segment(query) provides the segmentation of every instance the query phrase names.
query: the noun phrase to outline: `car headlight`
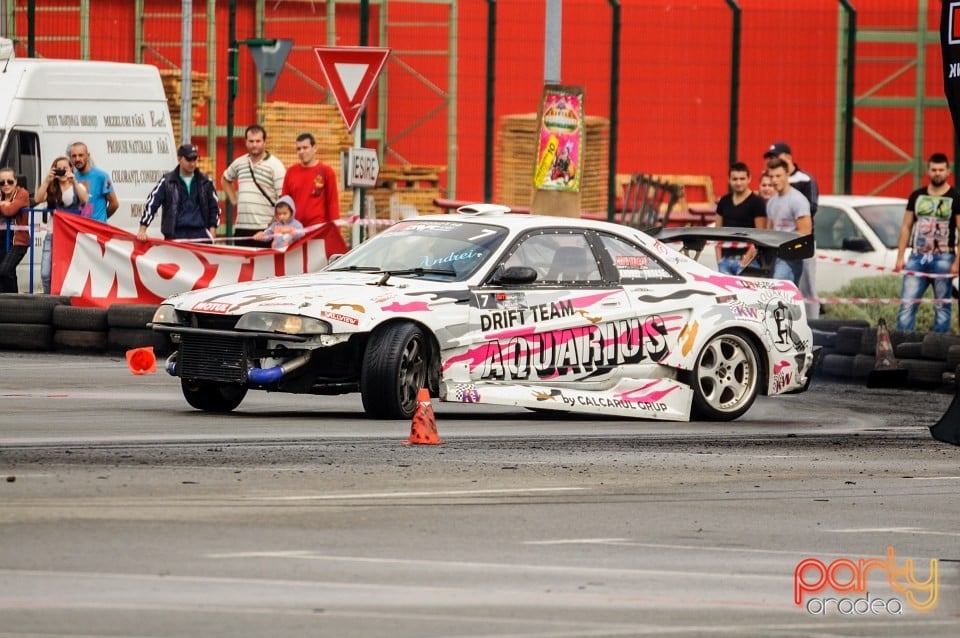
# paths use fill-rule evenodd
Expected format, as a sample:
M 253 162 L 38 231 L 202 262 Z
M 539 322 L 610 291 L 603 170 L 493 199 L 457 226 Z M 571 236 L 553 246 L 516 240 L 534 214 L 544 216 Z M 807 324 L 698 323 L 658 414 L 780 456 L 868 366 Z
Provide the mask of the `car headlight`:
M 329 324 L 318 319 L 296 315 L 292 315 L 277 313 L 251 312 L 242 316 L 236 324 L 236 329 L 263 332 L 274 332 L 288 334 L 308 335 L 313 334 L 330 334 L 331 330 Z
M 159 306 L 155 312 L 153 317 L 152 322 L 158 324 L 179 324 L 179 322 L 176 311 L 173 305 L 167 304 Z

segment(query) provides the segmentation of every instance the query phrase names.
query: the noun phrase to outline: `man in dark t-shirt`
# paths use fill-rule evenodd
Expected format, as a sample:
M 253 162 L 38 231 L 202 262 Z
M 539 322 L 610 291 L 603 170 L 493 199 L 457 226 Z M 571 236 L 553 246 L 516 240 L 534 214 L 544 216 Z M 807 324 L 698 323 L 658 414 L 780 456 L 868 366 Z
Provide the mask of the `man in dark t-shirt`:
M 767 223 L 765 201 L 750 190 L 750 174 L 748 166 L 742 162 L 736 162 L 730 166 L 728 174 L 729 192 L 717 202 L 716 227 L 767 228 Z M 748 252 L 748 247 L 724 247 L 716 244 L 718 269 L 721 273 L 737 275 L 753 260 L 753 251 Z

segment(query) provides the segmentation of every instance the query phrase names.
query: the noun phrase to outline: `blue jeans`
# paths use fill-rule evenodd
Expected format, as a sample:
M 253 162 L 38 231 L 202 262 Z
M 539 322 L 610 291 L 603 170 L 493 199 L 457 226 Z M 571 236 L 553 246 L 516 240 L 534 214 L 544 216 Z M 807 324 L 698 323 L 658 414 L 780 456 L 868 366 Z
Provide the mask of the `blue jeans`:
M 43 241 L 41 259 L 41 280 L 44 294 L 50 294 L 51 290 L 52 260 L 52 230 L 48 230 Z
M 742 255 L 740 256 L 729 256 L 721 257 L 717 264 L 717 268 L 720 273 L 737 276 L 746 268 L 741 265 Z M 759 262 L 756 258 L 749 266 L 759 268 Z
M 933 331 L 939 333 L 948 333 L 950 328 L 952 293 L 951 278 L 947 277 L 930 278 L 921 276 L 905 275 L 903 280 L 901 297 L 902 301 L 897 318 L 897 330 L 913 330 L 919 302 L 914 301 L 922 298 L 928 286 L 932 284 L 935 300 L 935 317 Z M 937 255 L 929 255 L 911 254 L 905 265 L 905 270 L 933 274 L 949 275 L 954 259 L 953 253 L 944 253 Z
M 803 268 L 803 260 L 786 260 L 777 258 L 775 262 L 772 277 L 775 279 L 782 279 L 792 281 L 795 285 L 798 284 Z

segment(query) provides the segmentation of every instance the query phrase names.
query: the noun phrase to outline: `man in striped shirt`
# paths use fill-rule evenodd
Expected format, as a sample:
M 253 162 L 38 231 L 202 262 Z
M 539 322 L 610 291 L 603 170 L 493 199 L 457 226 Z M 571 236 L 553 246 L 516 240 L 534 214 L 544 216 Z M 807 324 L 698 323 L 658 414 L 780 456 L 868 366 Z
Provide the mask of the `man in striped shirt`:
M 224 194 L 237 211 L 236 223 L 234 229 L 234 237 L 251 237 L 258 232 L 263 231 L 273 220 L 275 205 L 281 194 L 286 169 L 282 162 L 267 151 L 265 146 L 268 135 L 262 126 L 256 124 L 248 127 L 245 131 L 246 154 L 234 160 L 222 174 L 222 183 Z M 266 244 L 250 239 L 236 244 L 261 247 Z

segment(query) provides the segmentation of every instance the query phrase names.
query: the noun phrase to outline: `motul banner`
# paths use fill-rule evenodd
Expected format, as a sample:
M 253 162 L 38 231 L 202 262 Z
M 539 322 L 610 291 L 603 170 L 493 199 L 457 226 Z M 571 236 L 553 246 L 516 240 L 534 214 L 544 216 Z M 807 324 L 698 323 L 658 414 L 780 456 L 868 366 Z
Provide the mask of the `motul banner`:
M 54 294 L 69 296 L 73 305 L 106 307 L 118 303 L 158 303 L 172 294 L 219 285 L 317 271 L 327 263 L 326 235 L 340 235 L 336 227 L 324 226 L 313 229 L 283 252 L 270 249 L 231 247 L 150 239 L 142 243 L 133 235 L 115 227 L 76 215 L 53 215 L 53 252 L 51 289 Z
M 955 132 L 960 130 L 960 1 L 950 0 L 942 0 L 942 4 L 940 24 L 940 35 L 943 67 L 944 91 L 950 110 Z

